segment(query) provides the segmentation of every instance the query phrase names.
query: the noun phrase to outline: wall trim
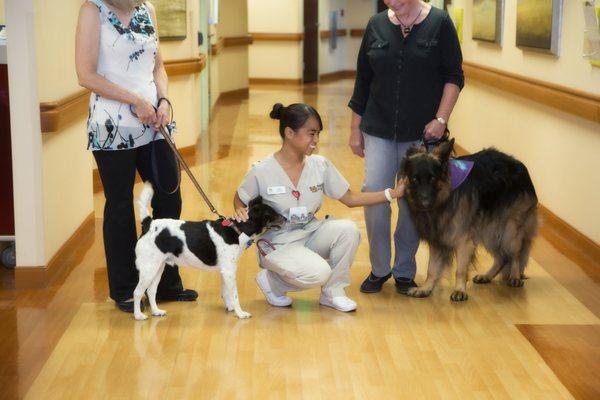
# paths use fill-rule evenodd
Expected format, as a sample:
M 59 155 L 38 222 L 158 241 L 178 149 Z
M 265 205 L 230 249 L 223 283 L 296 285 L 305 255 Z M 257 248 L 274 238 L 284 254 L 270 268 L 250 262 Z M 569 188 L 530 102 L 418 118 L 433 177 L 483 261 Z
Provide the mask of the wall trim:
M 340 70 L 342 71 L 337 71 L 328 73 L 320 74 L 319 79 L 320 82 L 329 82 L 342 79 L 354 78 L 356 75 L 356 71 L 352 70 Z
M 177 59 L 164 61 L 165 69 L 169 77 L 181 75 L 185 75 L 198 73 L 202 71 L 206 66 L 206 55 L 201 54 L 197 57 L 193 57 L 182 59 Z
M 304 38 L 304 33 L 271 33 L 255 32 L 250 33 L 254 41 L 302 41 Z
M 219 38 L 215 43 L 211 44 L 210 50 L 210 54 L 213 56 L 214 56 L 218 55 L 223 48 L 224 47 L 225 39 L 226 38 Z
M 90 91 L 87 89 L 79 89 L 74 93 L 58 100 L 40 103 L 40 111 L 41 129 L 42 133 L 56 132 L 85 116 L 88 112 L 89 97 Z M 202 54 L 200 56 L 181 59 L 168 60 L 164 62 L 166 72 L 169 77 L 188 74 L 193 74 L 201 72 L 206 67 L 206 56 Z
M 364 35 L 366 30 L 364 29 L 350 29 L 349 35 L 351 36 L 349 37 L 358 37 L 362 38 Z
M 467 79 L 472 79 L 497 88 L 523 97 L 528 99 L 595 122 L 600 123 L 600 96 L 547 82 L 542 81 L 465 61 L 463 65 L 464 72 Z
M 224 47 L 247 46 L 252 44 L 253 42 L 253 37 L 250 35 L 244 35 L 246 36 L 226 37 L 224 39 Z
M 249 78 L 250 85 L 262 84 L 266 84 L 289 85 L 302 85 L 302 79 L 300 78 L 295 79 L 281 78 Z
M 331 37 L 332 35 L 332 31 L 330 30 L 324 30 L 320 31 L 320 39 L 326 39 Z M 340 29 L 336 30 L 337 37 L 343 37 L 347 36 L 348 32 L 346 29 Z
M 542 204 L 538 202 L 538 211 L 541 217 L 542 222 L 540 228 L 540 234 L 563 254 L 587 271 L 600 271 L 600 245 L 575 228 L 555 214 Z M 467 150 L 455 143 L 454 147 L 457 154 L 462 155 L 466 155 L 471 154 Z
M 95 215 L 93 210 L 67 240 L 52 257 L 46 266 L 25 267 L 21 266 L 11 270 L 3 269 L 0 273 L 0 287 L 3 289 L 31 289 L 44 288 L 60 279 L 64 279 L 78 263 L 79 259 L 83 256 L 94 240 L 95 224 Z
M 61 99 L 54 101 L 40 103 L 40 112 L 41 130 L 43 133 L 48 132 L 54 132 L 78 120 L 88 112 L 89 95 L 90 91 L 87 89 L 79 89 L 78 91 Z

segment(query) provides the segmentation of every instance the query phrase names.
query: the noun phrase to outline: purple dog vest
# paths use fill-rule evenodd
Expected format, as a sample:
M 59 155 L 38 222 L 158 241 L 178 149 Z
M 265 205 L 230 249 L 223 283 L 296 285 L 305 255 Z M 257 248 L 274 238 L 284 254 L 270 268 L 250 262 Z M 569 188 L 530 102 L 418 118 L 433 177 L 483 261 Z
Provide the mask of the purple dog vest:
M 451 159 L 449 162 L 450 169 L 451 183 L 451 190 L 454 190 L 460 186 L 466 179 L 474 166 L 474 162 L 465 160 Z

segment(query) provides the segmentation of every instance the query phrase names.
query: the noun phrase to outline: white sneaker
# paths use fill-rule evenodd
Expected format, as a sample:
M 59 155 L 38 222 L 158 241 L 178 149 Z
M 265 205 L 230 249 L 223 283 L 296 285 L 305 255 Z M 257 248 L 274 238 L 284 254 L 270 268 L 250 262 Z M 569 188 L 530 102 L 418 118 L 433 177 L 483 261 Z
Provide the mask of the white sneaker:
M 284 295 L 280 296 L 274 294 L 268 280 L 267 274 L 267 270 L 262 269 L 256 276 L 256 281 L 259 287 L 263 293 L 268 303 L 274 306 L 281 307 L 286 307 L 291 305 L 293 300 L 289 297 Z
M 357 303 L 346 296 L 341 296 L 331 297 L 321 294 L 319 301 L 321 305 L 333 308 L 339 311 L 346 312 L 354 311 L 357 307 Z

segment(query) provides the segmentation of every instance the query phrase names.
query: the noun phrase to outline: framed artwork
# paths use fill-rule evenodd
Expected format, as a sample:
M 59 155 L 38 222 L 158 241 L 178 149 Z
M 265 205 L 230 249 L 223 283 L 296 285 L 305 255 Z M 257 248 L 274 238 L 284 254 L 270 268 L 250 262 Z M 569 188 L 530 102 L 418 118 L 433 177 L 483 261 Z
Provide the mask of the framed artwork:
M 160 39 L 177 40 L 182 40 L 186 38 L 187 34 L 187 21 L 186 0 L 153 0 L 152 2 L 156 10 L 159 35 Z
M 516 46 L 520 47 L 532 49 L 550 53 L 558 55 L 559 51 L 562 10 L 562 0 L 517 0 Z
M 504 4 L 504 0 L 473 0 L 472 37 L 475 40 L 485 41 L 501 45 L 502 39 L 503 14 Z

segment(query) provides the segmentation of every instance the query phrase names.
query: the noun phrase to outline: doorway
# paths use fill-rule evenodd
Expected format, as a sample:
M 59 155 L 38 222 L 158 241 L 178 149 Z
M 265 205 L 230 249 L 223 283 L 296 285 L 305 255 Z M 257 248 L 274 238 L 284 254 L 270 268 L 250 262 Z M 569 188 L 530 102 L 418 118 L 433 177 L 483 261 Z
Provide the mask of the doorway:
M 317 82 L 319 77 L 318 72 L 318 48 L 319 34 L 318 11 L 318 0 L 304 0 L 304 31 L 303 54 L 303 83 Z

